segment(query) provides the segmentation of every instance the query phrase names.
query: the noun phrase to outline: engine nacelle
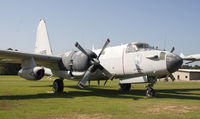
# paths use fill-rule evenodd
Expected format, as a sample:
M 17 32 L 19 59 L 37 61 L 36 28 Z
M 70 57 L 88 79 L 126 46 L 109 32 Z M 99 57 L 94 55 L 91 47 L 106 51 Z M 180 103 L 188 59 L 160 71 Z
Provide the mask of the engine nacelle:
M 87 56 L 80 51 L 69 51 L 71 52 L 66 52 L 62 57 L 62 61 L 66 69 L 70 71 L 84 71 L 88 69 L 88 68 L 91 64 L 91 62 L 89 60 L 88 56 Z M 95 53 L 90 50 L 86 50 L 86 51 L 92 58 L 96 58 L 98 56 Z
M 42 79 L 45 73 L 45 71 L 43 67 L 36 67 L 28 69 L 23 69 L 19 70 L 18 74 L 19 76 L 28 80 L 38 80 Z

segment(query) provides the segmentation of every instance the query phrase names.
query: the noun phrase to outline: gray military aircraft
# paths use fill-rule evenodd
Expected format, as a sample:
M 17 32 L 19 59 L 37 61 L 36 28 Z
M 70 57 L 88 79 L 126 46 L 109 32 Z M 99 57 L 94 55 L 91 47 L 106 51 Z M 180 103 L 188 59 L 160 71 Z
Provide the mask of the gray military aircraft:
M 53 55 L 48 37 L 45 21 L 41 20 L 38 26 L 37 31 L 35 53 L 28 53 L 16 51 L 0 50 L 0 62 L 13 63 L 20 63 L 22 68 L 18 74 L 22 77 L 28 80 L 34 80 L 34 81 L 42 79 L 45 74 L 49 74 L 53 76 L 59 77 L 59 79 L 56 79 L 53 84 L 53 89 L 54 93 L 63 91 L 63 79 L 67 79 L 80 81 L 78 84 L 79 87 L 83 88 L 88 80 L 105 80 L 107 83 L 107 80 L 117 78 L 120 80 L 120 86 L 122 90 L 130 90 L 133 83 L 148 83 L 146 93 L 147 96 L 152 96 L 156 93 L 154 92 L 153 87 L 158 78 L 169 76 L 173 81 L 174 79 L 172 73 L 178 70 L 178 68 L 182 65 L 183 61 L 181 57 L 173 53 L 174 49 L 170 52 L 159 50 L 149 46 L 147 43 L 135 42 L 123 45 L 115 46 L 110 47 L 106 48 L 110 41 L 108 38 L 102 49 L 94 50 L 84 49 L 78 42 L 74 45 L 80 50 L 74 50 L 66 52 L 60 55 Z

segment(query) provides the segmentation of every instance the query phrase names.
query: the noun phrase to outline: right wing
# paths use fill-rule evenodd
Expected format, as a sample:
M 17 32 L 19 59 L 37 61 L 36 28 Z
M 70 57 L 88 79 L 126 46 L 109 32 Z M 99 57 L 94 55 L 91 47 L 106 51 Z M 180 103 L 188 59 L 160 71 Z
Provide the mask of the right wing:
M 62 58 L 61 56 L 49 55 L 36 54 L 32 53 L 27 53 L 16 51 L 4 50 L 0 50 L 0 62 L 5 63 L 15 63 L 22 64 L 23 61 L 30 58 L 34 58 L 36 64 L 40 66 L 42 66 L 55 70 L 63 70 L 65 69 L 63 64 L 62 62 Z

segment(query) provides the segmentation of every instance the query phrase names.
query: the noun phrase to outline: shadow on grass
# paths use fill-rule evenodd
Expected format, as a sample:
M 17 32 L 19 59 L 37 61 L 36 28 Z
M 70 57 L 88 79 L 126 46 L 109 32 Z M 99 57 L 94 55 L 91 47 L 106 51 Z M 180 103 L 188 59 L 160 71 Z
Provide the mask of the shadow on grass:
M 38 99 L 57 98 L 67 98 L 84 97 L 95 96 L 99 97 L 114 98 L 121 98 L 128 99 L 132 98 L 134 100 L 144 99 L 148 98 L 145 95 L 145 90 L 140 89 L 142 90 L 137 89 L 129 91 L 130 92 L 125 92 L 121 90 L 114 89 L 110 89 L 100 88 L 96 86 L 92 86 L 81 89 L 79 87 L 75 86 L 65 86 L 66 88 L 70 88 L 77 89 L 79 90 L 71 91 L 70 91 L 66 93 L 59 93 L 55 94 L 49 93 L 45 93 L 26 95 L 16 95 L 0 96 L 0 100 L 13 100 L 32 99 Z M 156 92 L 156 96 L 155 98 L 182 99 L 196 100 L 200 100 L 200 94 L 198 93 L 193 93 L 195 92 L 189 93 L 192 91 L 199 91 L 200 93 L 200 88 L 196 88 L 192 89 L 159 89 L 155 90 Z M 51 85 L 47 85 L 45 86 L 33 86 L 36 87 L 51 87 Z
M 32 94 L 30 95 L 12 95 L 4 96 L 0 96 L 0 100 L 13 100 L 30 99 L 38 99 L 55 98 L 67 98 L 84 97 L 95 96 L 99 97 L 114 98 L 126 98 L 128 99 L 133 98 L 135 100 L 139 99 L 139 97 L 132 97 L 134 96 L 132 91 L 128 92 L 121 91 L 117 90 L 105 89 L 89 88 L 85 89 L 76 91 L 72 91 L 61 93 L 55 93 L 57 94 L 49 93 Z

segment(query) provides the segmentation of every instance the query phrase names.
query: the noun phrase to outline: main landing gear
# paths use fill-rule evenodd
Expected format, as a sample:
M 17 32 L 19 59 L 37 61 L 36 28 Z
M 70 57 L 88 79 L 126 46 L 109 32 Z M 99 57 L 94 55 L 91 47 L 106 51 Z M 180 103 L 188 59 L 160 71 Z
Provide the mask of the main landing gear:
M 155 92 L 153 88 L 154 84 L 157 82 L 157 78 L 150 78 L 148 79 L 149 83 L 146 87 L 147 88 L 146 93 L 147 98 L 148 97 L 152 97 L 155 96 Z
M 148 82 L 149 84 L 145 87 L 147 88 L 146 91 L 146 95 L 147 97 L 151 97 L 155 96 L 155 92 L 153 88 L 154 85 L 157 81 L 157 77 L 150 77 L 148 78 Z M 128 83 L 124 84 L 118 84 L 120 85 L 120 89 L 124 91 L 130 91 L 131 87 L 131 83 Z
M 63 84 L 63 79 L 56 79 L 53 83 L 53 92 L 55 93 L 59 93 L 63 92 L 64 87 Z

